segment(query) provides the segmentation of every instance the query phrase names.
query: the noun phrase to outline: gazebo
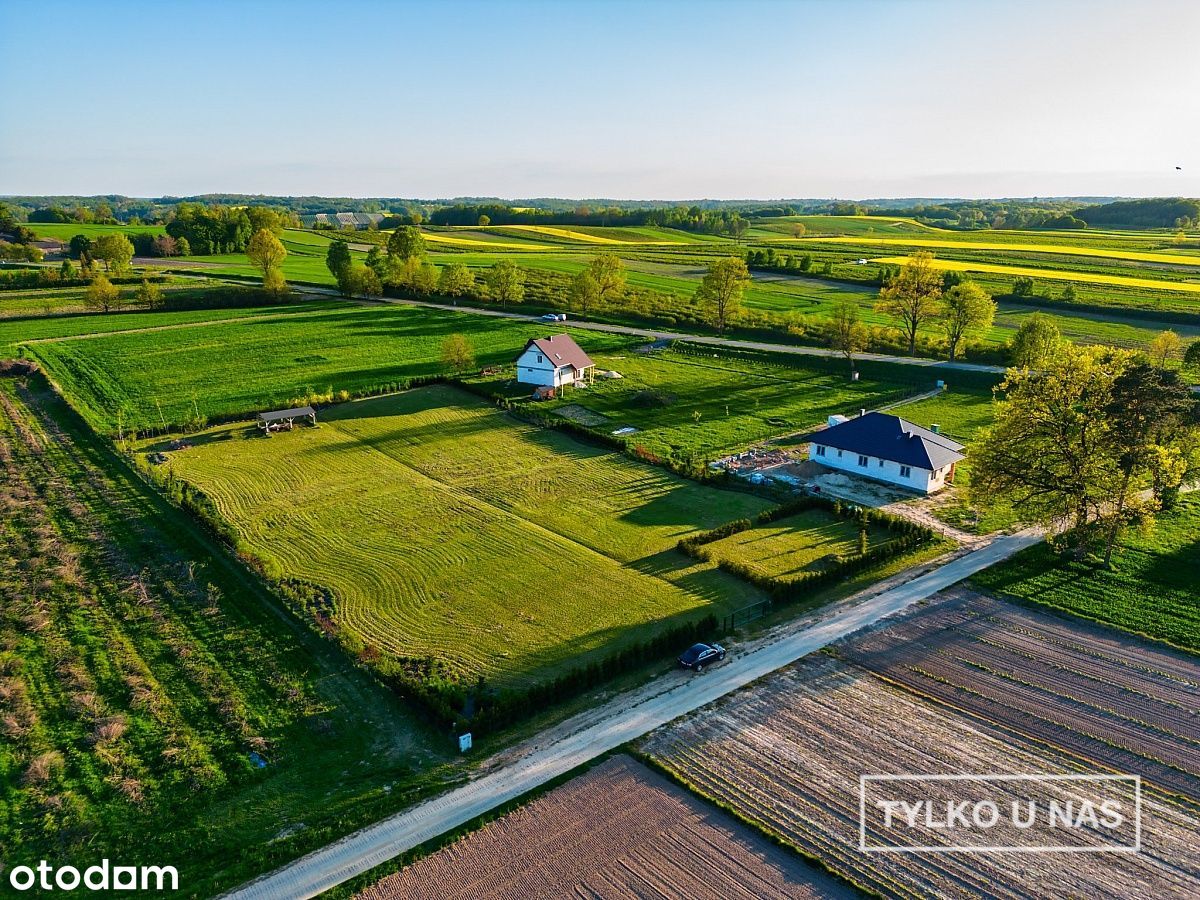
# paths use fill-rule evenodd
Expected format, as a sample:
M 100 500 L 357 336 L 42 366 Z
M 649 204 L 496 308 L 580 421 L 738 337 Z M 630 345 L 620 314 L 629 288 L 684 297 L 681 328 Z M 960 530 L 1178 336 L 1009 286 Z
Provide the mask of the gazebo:
M 307 417 L 312 425 L 316 425 L 316 410 L 311 406 L 302 407 L 261 413 L 257 416 L 257 424 L 268 436 L 272 431 L 291 430 L 296 419 Z

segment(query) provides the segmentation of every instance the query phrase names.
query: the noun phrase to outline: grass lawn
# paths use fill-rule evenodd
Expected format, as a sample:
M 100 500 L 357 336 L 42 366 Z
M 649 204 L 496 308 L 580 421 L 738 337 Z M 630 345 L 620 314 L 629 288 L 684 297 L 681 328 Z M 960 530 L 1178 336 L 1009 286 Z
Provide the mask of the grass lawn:
M 1161 514 L 1149 532 L 1130 532 L 1123 537 L 1114 555 L 1112 570 L 1061 557 L 1043 543 L 972 577 L 975 584 L 986 591 L 1072 613 L 1200 653 L 1200 495 L 1184 495 L 1175 509 Z
M 41 223 L 29 222 L 24 224 L 40 238 L 56 239 L 67 243 L 74 235 L 82 234 L 92 239 L 108 234 L 117 233 L 128 236 L 143 233 L 157 235 L 166 234 L 164 226 L 147 224 L 143 225 L 115 225 L 64 223 Z
M 821 561 L 831 555 L 851 556 L 858 553 L 858 524 L 821 509 L 814 509 L 771 523 L 758 526 L 704 546 L 718 560 L 726 560 L 747 564 L 773 577 L 787 577 L 824 568 Z M 887 537 L 887 531 L 876 530 L 868 535 L 868 548 Z
M 981 430 L 991 425 L 994 418 L 992 393 L 988 390 L 950 389 L 937 396 L 897 407 L 891 412 L 926 428 L 937 424 L 943 433 L 965 445 L 968 458 L 957 465 L 954 486 L 950 493 L 948 502 L 933 509 L 939 518 L 951 525 L 980 533 L 990 533 L 1010 527 L 1017 521 L 1010 505 L 1000 502 L 990 505 L 978 504 L 970 494 L 970 446 Z
M 544 325 L 399 305 L 348 308 L 341 304 L 326 311 L 151 333 L 117 335 L 26 345 L 29 353 L 43 363 L 74 404 L 96 429 L 111 434 L 122 416 L 124 428 L 141 430 L 192 421 L 198 415 L 211 419 L 250 415 L 264 409 L 284 407 L 314 391 L 364 392 L 444 372 L 440 347 L 447 336 L 462 332 L 472 341 L 479 366 L 510 363 L 529 337 L 545 334 Z M 601 351 L 629 344 L 628 337 L 586 332 L 575 335 L 586 351 Z
M 452 758 L 447 737 L 433 734 L 402 702 L 286 611 L 190 518 L 152 491 L 38 379 L 0 379 L 0 497 L 0 647 L 5 729 L 0 745 L 0 839 L 7 861 L 49 859 L 83 868 L 105 857 L 126 864 L 177 865 L 183 897 L 208 897 L 403 807 L 456 773 L 436 767 Z M 251 751 L 268 760 L 264 769 L 253 765 Z
M 567 390 L 561 399 L 538 405 L 537 409 L 563 409 L 567 417 L 576 417 L 575 407 L 581 406 L 597 418 L 578 419 L 584 423 L 595 422 L 595 430 L 607 433 L 626 426 L 639 429 L 626 439 L 630 445 L 639 446 L 656 455 L 701 462 L 746 445 L 823 424 L 829 414 L 854 412 L 863 407 L 872 408 L 917 392 L 911 385 L 869 381 L 851 382 L 842 375 L 831 375 L 819 370 L 670 351 L 649 354 L 627 351 L 592 355 L 599 369 L 620 371 L 622 379 L 597 378 L 591 387 Z M 508 371 L 491 383 L 498 387 L 513 376 Z M 528 394 L 524 386 L 510 388 L 513 393 Z
M 505 687 L 541 679 L 609 653 L 681 619 L 731 609 L 760 598 L 756 591 L 707 564 L 698 564 L 671 549 L 681 536 L 760 511 L 770 504 L 748 494 L 705 487 L 555 432 L 518 423 L 489 405 L 453 388 L 437 386 L 337 406 L 322 413 L 321 425 L 264 438 L 250 425 L 225 426 L 195 435 L 192 448 L 169 453 L 171 470 L 207 494 L 272 576 L 297 579 L 329 589 L 336 625 L 380 653 L 403 658 L 436 657 L 470 682 L 480 674 Z
M 349 306 L 335 301 L 322 300 L 283 306 L 278 305 L 184 310 L 169 310 L 51 315 L 26 318 L 0 318 L 0 359 L 20 356 L 21 343 L 77 338 L 132 331 L 161 329 L 187 325 L 198 325 L 267 316 L 284 316 L 320 310 L 343 308 Z

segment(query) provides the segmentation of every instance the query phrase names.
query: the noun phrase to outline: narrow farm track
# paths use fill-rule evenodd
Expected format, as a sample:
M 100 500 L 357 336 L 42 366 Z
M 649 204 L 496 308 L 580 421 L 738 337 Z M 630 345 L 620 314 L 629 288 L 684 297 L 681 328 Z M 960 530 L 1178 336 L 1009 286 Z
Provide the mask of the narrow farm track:
M 870 596 L 853 598 L 738 652 L 728 662 L 699 677 L 671 676 L 610 701 L 593 724 L 538 746 L 536 739 L 467 785 L 380 822 L 225 895 L 246 900 L 311 897 L 329 889 L 529 791 L 621 745 L 728 694 L 823 647 L 871 625 L 1041 540 L 1037 533 L 1025 532 L 997 538 L 985 547 L 956 558 L 930 572 L 891 589 Z

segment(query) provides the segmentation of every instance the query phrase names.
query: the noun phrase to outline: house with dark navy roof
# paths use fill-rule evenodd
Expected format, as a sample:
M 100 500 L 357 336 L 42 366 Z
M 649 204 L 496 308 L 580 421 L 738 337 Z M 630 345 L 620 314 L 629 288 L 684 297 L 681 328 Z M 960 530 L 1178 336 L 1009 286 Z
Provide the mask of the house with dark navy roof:
M 953 481 L 956 463 L 965 458 L 963 446 L 932 429 L 922 428 L 898 416 L 877 412 L 865 412 L 856 418 L 830 417 L 829 427 L 810 435 L 810 459 L 830 468 L 929 494 L 934 493 Z

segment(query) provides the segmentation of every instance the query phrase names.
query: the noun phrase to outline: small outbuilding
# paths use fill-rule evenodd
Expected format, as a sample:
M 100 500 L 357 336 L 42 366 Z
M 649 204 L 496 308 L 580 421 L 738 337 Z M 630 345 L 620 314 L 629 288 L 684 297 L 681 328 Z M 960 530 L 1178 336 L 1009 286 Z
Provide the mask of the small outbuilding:
M 964 446 L 933 430 L 924 428 L 895 415 L 865 411 L 856 418 L 830 417 L 829 427 L 810 435 L 810 459 L 830 468 L 929 494 L 934 493 L 953 481 L 956 463 L 965 459 Z
M 310 425 L 316 425 L 316 411 L 311 405 L 303 407 L 260 413 L 257 418 L 257 426 L 269 435 L 272 431 L 291 430 L 296 419 L 308 418 Z
M 518 383 L 529 384 L 542 388 L 549 388 L 555 392 L 563 386 L 589 382 L 594 378 L 595 364 L 568 334 L 562 333 L 539 339 L 530 339 L 516 360 Z

